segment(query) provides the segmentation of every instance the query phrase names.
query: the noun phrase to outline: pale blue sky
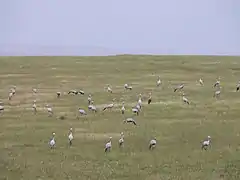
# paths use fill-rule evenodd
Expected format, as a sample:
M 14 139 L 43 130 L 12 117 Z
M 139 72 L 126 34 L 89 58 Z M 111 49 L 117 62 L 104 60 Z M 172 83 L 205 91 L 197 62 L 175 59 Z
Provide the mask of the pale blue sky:
M 186 54 L 217 54 L 240 55 L 240 0 L 0 0 L 0 21 L 1 25 L 0 42 L 0 54 L 13 53 L 24 54 L 33 52 L 41 55 L 45 51 L 56 54 L 64 49 L 72 49 L 70 53 L 80 55 L 84 54 L 84 49 L 95 56 L 98 52 L 99 48 L 106 53 L 127 53 Z

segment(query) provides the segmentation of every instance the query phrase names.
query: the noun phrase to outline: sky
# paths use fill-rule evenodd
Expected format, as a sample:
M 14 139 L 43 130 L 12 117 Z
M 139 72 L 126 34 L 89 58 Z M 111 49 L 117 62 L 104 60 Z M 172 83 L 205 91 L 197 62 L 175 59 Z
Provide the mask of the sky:
M 32 55 L 41 55 L 45 54 L 58 55 L 96 55 L 120 53 L 131 54 L 179 54 L 222 55 L 240 55 L 240 0 L 0 0 L 0 55 Z

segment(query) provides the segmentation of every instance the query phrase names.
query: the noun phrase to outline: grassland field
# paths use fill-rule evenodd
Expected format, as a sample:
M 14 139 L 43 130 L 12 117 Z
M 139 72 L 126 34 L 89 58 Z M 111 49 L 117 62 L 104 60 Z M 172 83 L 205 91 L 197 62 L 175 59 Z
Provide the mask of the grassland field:
M 98 57 L 0 57 L 0 101 L 4 102 L 5 111 L 0 114 L 0 179 L 6 180 L 138 180 L 240 180 L 240 115 L 240 92 L 236 92 L 236 84 L 240 78 L 240 57 L 180 56 L 137 56 L 124 55 L 120 56 Z M 111 102 L 114 97 L 119 105 L 114 107 L 112 112 L 99 112 L 95 115 L 90 111 L 86 117 L 76 118 L 80 107 L 87 110 L 87 96 L 90 92 L 93 96 L 94 102 L 99 108 Z M 133 116 L 131 110 L 132 105 L 137 102 L 137 96 L 139 92 L 143 94 L 145 104 L 139 116 L 135 118 L 138 126 L 123 123 L 124 118 Z M 173 93 L 173 87 L 181 83 L 185 83 L 184 92 L 189 100 L 191 105 L 183 104 L 180 92 Z M 72 89 L 81 89 L 85 91 L 85 96 L 63 95 L 59 100 L 56 96 L 56 91 L 67 92 Z M 213 98 L 214 90 L 213 85 L 219 76 L 221 80 L 221 95 L 219 99 Z M 212 147 L 207 151 L 201 150 L 201 141 L 209 135 L 212 137 Z M 104 154 L 104 146 L 109 136 L 113 136 L 113 143 L 112 152 Z M 70 127 L 74 130 L 74 137 L 73 146 L 69 148 L 67 135 Z M 56 132 L 56 148 L 51 150 L 48 145 L 52 132 Z M 16 94 L 10 103 L 8 100 L 8 92 L 12 85 L 17 85 Z M 125 146 L 121 151 L 118 147 L 118 140 L 122 131 L 125 133 Z M 157 137 L 157 148 L 150 152 L 148 148 L 149 139 Z M 53 106 L 54 116 L 49 118 L 44 107 L 47 103 Z M 121 104 L 124 99 L 127 111 L 124 117 L 120 112 Z M 146 103 L 148 92 L 152 92 L 153 103 L 148 106 Z M 37 100 L 38 113 L 34 115 L 32 108 L 32 101 Z M 128 83 L 133 86 L 133 91 L 124 91 L 123 84 Z M 111 84 L 113 91 L 112 95 L 103 89 L 107 84 Z M 156 87 L 156 81 L 159 74 L 163 83 L 161 87 Z M 204 86 L 200 86 L 198 82 L 199 78 L 204 79 Z M 37 88 L 38 94 L 32 94 L 32 88 Z M 59 119 L 62 115 L 66 119 Z

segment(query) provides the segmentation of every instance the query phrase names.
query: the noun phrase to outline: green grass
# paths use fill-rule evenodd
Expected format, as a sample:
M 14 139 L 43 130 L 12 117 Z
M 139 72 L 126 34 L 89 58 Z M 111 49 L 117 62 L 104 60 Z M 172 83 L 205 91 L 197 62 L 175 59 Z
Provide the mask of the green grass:
M 221 177 L 225 180 L 240 180 L 240 164 L 239 131 L 240 123 L 239 116 L 240 108 L 239 93 L 235 92 L 236 84 L 240 76 L 240 57 L 171 56 L 125 56 L 99 57 L 0 57 L 0 100 L 5 103 L 5 112 L 0 115 L 0 179 L 17 180 L 21 179 L 28 180 L 41 180 L 55 179 L 59 180 L 74 179 L 105 180 L 103 179 L 120 180 L 216 180 Z M 92 93 L 96 105 L 109 104 L 114 97 L 119 104 L 124 99 L 128 109 L 125 117 L 131 117 L 131 104 L 136 102 L 138 93 L 143 93 L 145 102 L 149 92 L 152 92 L 153 104 L 149 105 L 144 105 L 142 113 L 136 118 L 138 126 L 122 123 L 123 119 L 118 106 L 111 112 L 93 114 L 89 113 L 86 118 L 76 119 L 78 106 L 87 109 L 87 94 Z M 191 104 L 187 105 L 183 104 L 180 93 L 174 93 L 172 87 L 182 82 L 186 84 L 184 91 Z M 86 96 L 72 96 L 64 95 L 60 99 L 56 98 L 56 91 L 66 92 L 74 88 L 86 91 Z M 212 86 L 218 76 L 221 76 L 222 92 L 219 101 L 213 98 L 214 90 Z M 212 138 L 212 148 L 208 151 L 201 151 L 200 142 L 209 134 Z M 113 151 L 106 155 L 103 148 L 109 136 L 113 137 Z M 57 147 L 52 151 L 48 146 L 48 142 L 53 131 L 56 132 Z M 7 99 L 10 85 L 17 85 L 16 95 L 10 104 Z M 73 147 L 68 148 L 67 134 L 71 125 L 74 130 L 74 138 Z M 156 149 L 151 152 L 147 149 L 149 141 L 153 136 L 157 137 L 158 144 Z M 121 151 L 118 147 L 118 141 L 121 130 L 125 132 L 125 148 Z M 55 115 L 49 118 L 43 108 L 46 103 L 52 104 Z M 38 114 L 34 115 L 31 109 L 33 99 L 36 99 L 39 110 Z M 132 84 L 133 90 L 125 93 L 122 86 L 126 83 Z M 157 74 L 161 76 L 163 83 L 161 88 L 156 87 Z M 104 88 L 109 83 L 113 89 L 113 94 L 105 93 Z M 205 83 L 204 87 L 198 86 L 198 81 L 201 76 Z M 38 88 L 37 96 L 32 94 L 32 88 Z M 63 120 L 58 119 L 63 114 L 67 118 Z

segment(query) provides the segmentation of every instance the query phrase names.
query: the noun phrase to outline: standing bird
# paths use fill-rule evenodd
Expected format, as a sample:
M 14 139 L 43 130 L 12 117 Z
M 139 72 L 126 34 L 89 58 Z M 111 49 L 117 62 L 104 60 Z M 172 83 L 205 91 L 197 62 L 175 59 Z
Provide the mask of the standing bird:
M 37 93 L 37 89 L 35 87 L 34 89 L 33 87 L 32 92 L 36 94 Z
M 158 76 L 158 79 L 156 83 L 158 87 L 160 86 L 162 82 L 161 81 L 160 76 Z
M 105 152 L 110 152 L 110 151 L 112 147 L 112 142 L 111 144 L 112 138 L 111 136 L 109 139 L 109 140 L 105 145 Z
M 127 123 L 134 123 L 132 124 L 137 125 L 135 120 L 132 118 L 128 118 L 126 119 L 122 122 Z
M 138 103 L 141 107 L 142 103 L 142 94 L 140 93 L 139 96 Z
M 205 149 L 203 150 L 207 150 L 208 147 L 211 146 L 211 137 L 209 136 L 206 138 L 208 139 L 202 142 L 202 147 L 201 145 L 202 150 Z
M 113 102 L 110 104 L 106 105 L 103 109 L 104 112 L 106 110 L 109 109 L 111 110 L 114 106 L 114 99 Z
M 56 94 L 57 94 L 57 98 L 60 98 L 61 94 L 62 93 L 58 91 Z
M 152 99 L 151 92 L 149 94 L 148 103 L 149 105 L 152 101 Z
M 240 81 L 239 81 L 236 87 L 236 91 L 239 91 L 240 87 Z
M 70 128 L 68 136 L 69 144 L 71 146 L 72 146 L 73 136 L 73 130 L 74 129 Z
M 129 84 L 124 84 L 125 91 L 126 90 L 132 90 L 132 86 L 127 85 Z
M 178 86 L 174 88 L 174 92 L 175 92 L 184 88 L 184 84 L 182 84 L 178 85 Z
M 213 98 L 214 97 L 219 98 L 221 93 L 221 92 L 222 91 L 219 90 L 215 91 Z
M 97 110 L 96 106 L 93 105 L 94 102 L 93 99 L 88 107 L 88 110 L 90 110 L 94 112 L 97 112 Z
M 79 108 L 79 110 L 78 110 L 81 116 L 82 115 L 87 115 L 86 111 L 83 109 Z
M 154 149 L 156 146 L 156 142 L 157 144 L 156 139 L 155 137 L 154 139 L 150 140 L 149 147 L 150 150 Z
M 189 105 L 190 104 L 187 98 L 186 98 L 184 93 L 183 92 L 182 97 L 183 102 L 188 104 Z
M 199 82 L 199 83 L 202 87 L 204 85 L 203 81 L 200 77 Z
M 110 85 L 108 85 L 107 88 L 107 92 L 112 93 L 112 88 L 111 90 Z
M 49 115 L 49 117 L 53 115 L 53 111 L 51 107 L 47 104 L 46 107 L 47 111 Z
M 123 147 L 124 143 L 124 134 L 125 133 L 121 132 L 119 142 L 119 146 L 120 148 Z
M 33 103 L 32 107 L 35 115 L 37 112 L 36 100 L 34 100 Z
M 124 114 L 125 113 L 125 109 L 124 102 L 122 104 L 121 113 Z
M 16 92 L 16 86 L 13 86 L 10 90 L 10 91 L 14 96 Z
M 214 87 L 219 87 L 220 85 L 220 80 L 217 80 L 214 85 Z
M 88 96 L 88 105 L 90 105 L 92 100 L 92 97 L 90 93 Z
M 56 144 L 55 139 L 55 133 L 53 132 L 52 134 L 52 138 L 49 143 L 51 149 L 55 147 Z

